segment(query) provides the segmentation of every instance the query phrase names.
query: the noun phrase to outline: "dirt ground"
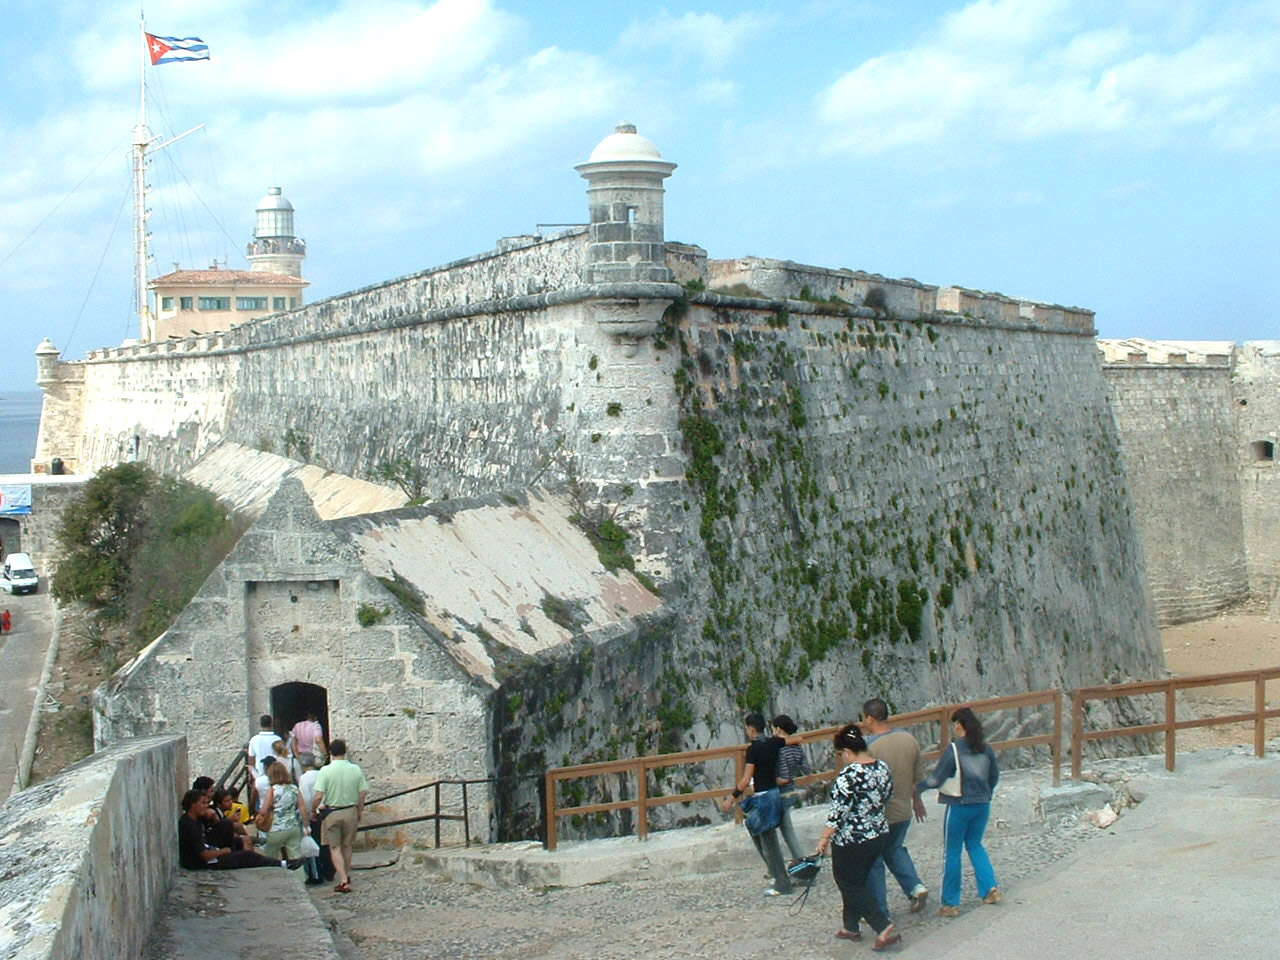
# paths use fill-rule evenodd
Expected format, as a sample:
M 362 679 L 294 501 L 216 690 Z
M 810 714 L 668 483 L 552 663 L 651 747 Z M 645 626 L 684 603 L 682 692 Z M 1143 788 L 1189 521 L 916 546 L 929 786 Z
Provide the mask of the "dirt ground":
M 1201 675 L 1280 666 L 1280 623 L 1264 619 L 1261 613 L 1227 613 L 1208 620 L 1168 627 L 1162 631 L 1167 667 L 1177 676 Z M 1227 715 L 1253 709 L 1254 691 L 1251 683 L 1198 689 L 1185 693 L 1181 702 L 1198 716 Z M 1223 725 L 1180 731 L 1177 736 L 1178 750 L 1252 743 L 1253 727 L 1251 723 Z M 1267 702 L 1270 709 L 1280 708 L 1280 678 L 1267 683 Z M 1267 738 L 1280 735 L 1280 718 L 1267 722 Z M 1189 719 L 1193 714 L 1184 715 L 1180 707 L 1179 719 Z
M 110 676 L 107 666 L 113 659 L 109 654 L 105 659 L 100 645 L 96 650 L 91 642 L 83 607 L 75 603 L 63 609 L 59 634 L 59 650 L 47 692 L 59 704 L 60 710 L 43 713 L 29 782 L 34 783 L 44 780 L 93 752 L 91 703 L 93 691 Z

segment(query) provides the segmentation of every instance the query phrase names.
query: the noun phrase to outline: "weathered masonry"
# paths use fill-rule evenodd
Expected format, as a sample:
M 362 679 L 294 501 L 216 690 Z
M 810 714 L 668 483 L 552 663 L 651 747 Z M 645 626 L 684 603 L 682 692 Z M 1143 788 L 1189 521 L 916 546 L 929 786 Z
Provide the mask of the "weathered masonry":
M 519 622 L 456 591 L 458 571 L 421 566 L 408 578 L 435 619 L 407 608 L 395 649 L 371 642 L 361 670 L 382 676 L 372 712 L 415 684 L 457 683 L 468 691 L 467 729 L 486 744 L 466 768 L 524 777 L 546 765 L 731 740 L 744 705 L 786 711 L 814 725 L 848 717 L 859 696 L 884 691 L 898 706 L 1156 673 L 1162 663 L 1123 445 L 1086 310 L 769 259 L 710 260 L 701 248 L 664 239 L 663 186 L 675 166 L 626 126 L 603 140 L 579 171 L 588 182 L 590 224 L 551 235 L 505 238 L 496 250 L 204 337 L 97 350 L 81 363 L 63 363 L 51 345 L 38 355 L 46 402 L 39 452 L 83 473 L 134 455 L 177 473 L 235 443 L 360 479 L 400 459 L 417 465 L 425 496 L 451 516 L 458 498 L 524 497 L 550 484 L 569 502 L 610 519 L 591 577 L 557 582 L 566 632 L 553 642 L 525 644 Z M 384 529 L 378 516 L 337 520 L 325 535 L 347 540 L 346 552 L 297 555 L 293 539 L 256 540 L 254 560 L 231 560 L 154 650 L 112 683 L 123 698 L 102 721 L 112 736 L 151 731 L 147 717 L 231 720 L 218 739 L 244 739 L 272 684 L 307 680 L 287 624 L 315 580 L 348 582 L 310 622 L 325 621 L 332 648 L 364 649 L 358 604 L 386 605 L 390 597 L 355 531 Z M 213 623 L 197 611 L 205 601 L 229 611 L 238 686 L 178 710 L 172 697 L 204 668 L 187 658 Z M 653 581 L 662 604 L 645 610 L 628 588 L 608 602 L 620 554 Z M 494 802 L 500 831 L 525 830 L 536 799 L 522 787 Z M 458 651 L 487 650 L 495 668 L 481 689 Z M 371 740 L 418 738 L 400 719 L 367 727 Z M 438 749 L 429 769 L 445 772 L 450 749 Z M 513 578 L 542 576 L 536 556 Z M 503 553 L 502 540 L 488 540 L 475 556 Z M 280 576 L 259 577 L 278 548 Z M 400 777 L 388 752 L 375 759 Z
M 1121 341 L 1101 341 L 1108 394 L 1118 429 L 1156 609 L 1162 624 L 1200 619 L 1253 599 L 1275 605 L 1280 584 L 1280 548 L 1275 537 L 1277 512 L 1275 447 L 1280 435 L 1280 343 Z

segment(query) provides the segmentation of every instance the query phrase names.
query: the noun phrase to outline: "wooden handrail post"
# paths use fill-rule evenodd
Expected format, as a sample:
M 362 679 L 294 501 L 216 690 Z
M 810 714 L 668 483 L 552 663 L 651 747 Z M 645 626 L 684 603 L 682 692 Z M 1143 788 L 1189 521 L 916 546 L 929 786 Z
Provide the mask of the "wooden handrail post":
M 1254 738 L 1255 756 L 1260 758 L 1264 756 L 1265 750 L 1265 724 L 1266 702 L 1265 689 L 1266 679 L 1260 672 L 1255 681 L 1255 707 Z
M 1171 681 L 1165 687 L 1165 765 L 1167 771 L 1174 771 L 1176 764 L 1176 692 Z
M 1051 743 L 1052 781 L 1054 787 L 1060 786 L 1061 778 L 1062 732 L 1062 694 L 1060 690 L 1055 689 L 1053 705 L 1054 709 L 1053 728 L 1053 738 Z
M 555 851 L 557 844 L 557 825 L 555 791 L 555 776 L 549 771 L 545 778 L 545 801 L 546 833 L 545 848 L 550 851 Z
M 637 780 L 637 812 L 636 833 L 639 840 L 646 840 L 648 831 L 648 770 L 642 759 L 638 759 L 634 767 Z
M 1072 704 L 1071 763 L 1071 776 L 1074 782 L 1081 778 L 1082 766 L 1083 720 L 1083 694 L 1077 689 L 1073 694 Z

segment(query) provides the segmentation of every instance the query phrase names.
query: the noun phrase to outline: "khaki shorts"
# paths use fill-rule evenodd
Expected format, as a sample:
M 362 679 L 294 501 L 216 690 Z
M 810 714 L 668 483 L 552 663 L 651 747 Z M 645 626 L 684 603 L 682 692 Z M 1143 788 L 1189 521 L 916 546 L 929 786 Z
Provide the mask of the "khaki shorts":
M 337 847 L 351 846 L 356 836 L 358 823 L 357 816 L 357 807 L 351 807 L 332 811 L 323 820 L 321 826 L 321 843 L 326 846 Z

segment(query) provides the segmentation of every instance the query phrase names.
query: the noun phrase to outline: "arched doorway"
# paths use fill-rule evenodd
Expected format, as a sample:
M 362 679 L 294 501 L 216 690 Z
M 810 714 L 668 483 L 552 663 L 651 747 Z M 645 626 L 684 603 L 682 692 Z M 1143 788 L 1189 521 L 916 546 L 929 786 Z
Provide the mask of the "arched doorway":
M 329 743 L 330 731 L 326 688 L 319 685 L 297 681 L 281 683 L 270 690 L 271 712 L 277 726 L 277 732 L 287 738 L 291 728 L 299 721 L 313 716 L 321 723 L 326 751 Z

